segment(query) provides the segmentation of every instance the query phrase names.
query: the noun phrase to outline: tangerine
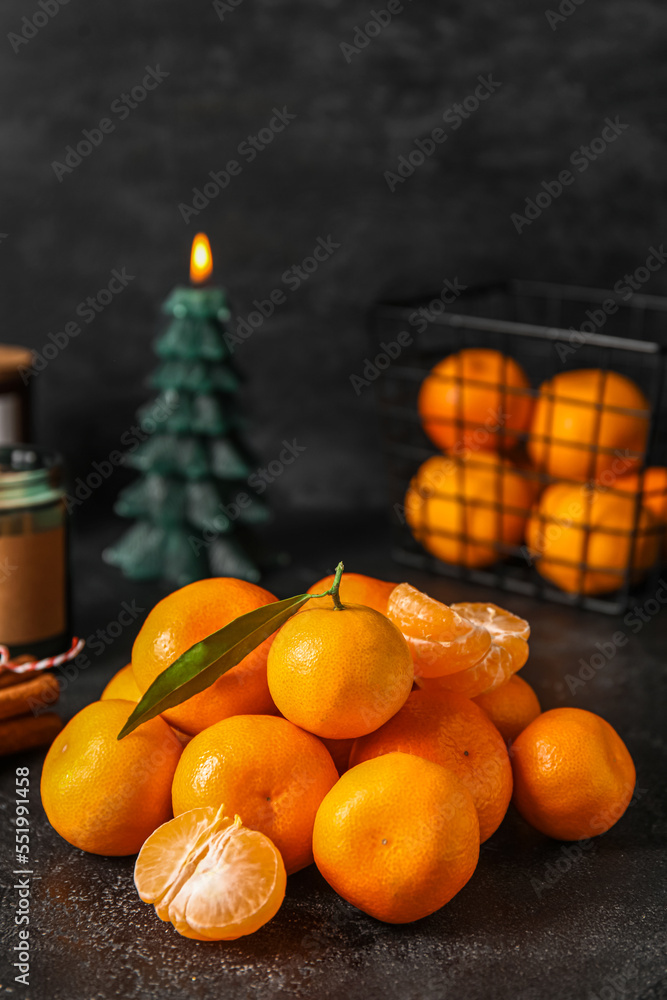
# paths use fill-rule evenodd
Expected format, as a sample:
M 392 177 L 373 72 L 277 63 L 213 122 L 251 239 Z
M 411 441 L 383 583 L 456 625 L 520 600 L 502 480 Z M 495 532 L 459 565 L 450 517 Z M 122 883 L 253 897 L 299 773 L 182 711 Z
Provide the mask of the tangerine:
M 223 720 L 193 737 L 184 750 L 173 780 L 173 809 L 176 816 L 198 806 L 224 806 L 227 815 L 238 814 L 245 826 L 261 831 L 272 840 L 282 855 L 288 875 L 312 863 L 312 830 L 316 812 L 321 800 L 338 779 L 338 773 L 330 755 L 320 740 L 283 718 L 261 715 L 240 715 Z
M 446 904 L 470 880 L 479 858 L 479 823 L 471 794 L 453 772 L 418 756 L 402 753 L 391 753 L 355 766 L 336 783 L 318 808 L 313 834 L 313 849 L 318 870 L 339 895 L 367 914 L 390 923 L 404 923 L 421 919 Z
M 566 483 L 555 483 L 546 489 L 527 526 L 526 537 L 530 551 L 536 558 L 536 567 L 541 575 L 569 593 L 599 594 L 616 590 L 628 579 L 634 583 L 656 562 L 659 549 L 659 529 L 649 511 L 642 507 L 638 513 L 636 533 L 634 531 L 636 506 L 634 497 L 584 488 Z
M 117 736 L 135 707 L 135 703 L 123 700 L 105 700 L 89 704 L 70 720 L 51 745 L 44 762 L 41 779 L 41 798 L 48 820 L 58 833 L 72 845 L 90 853 L 113 856 L 135 854 L 152 831 L 171 817 L 171 784 L 181 753 L 181 744 L 167 723 L 159 717 L 148 720 L 119 742 Z
M 293 723 L 321 737 L 336 739 L 356 738 L 381 726 L 404 704 L 412 687 L 414 672 L 409 648 L 400 631 L 387 617 L 370 607 L 355 604 L 336 606 L 333 598 L 328 598 L 329 606 L 307 607 L 288 620 L 279 631 L 271 648 L 268 660 L 268 680 L 270 692 L 280 712 Z
M 405 498 L 405 518 L 414 536 L 427 551 L 445 562 L 472 567 L 487 566 L 510 554 L 522 539 L 525 523 L 532 504 L 533 491 L 529 482 L 509 461 L 489 452 L 481 452 L 468 459 L 434 456 L 425 461 L 412 479 Z
M 512 771 L 504 740 L 485 712 L 466 697 L 453 692 L 420 690 L 412 693 L 401 710 L 377 731 L 357 740 L 352 749 L 349 762 L 351 770 L 363 762 L 396 751 L 421 756 L 455 773 L 470 792 L 478 812 L 481 842 L 487 840 L 503 821 L 512 793 Z
M 142 696 L 137 685 L 130 663 L 118 671 L 108 682 L 100 696 L 100 700 L 115 699 L 128 700 L 138 703 Z
M 578 708 L 557 708 L 542 713 L 523 730 L 512 744 L 512 766 L 514 774 L 514 804 L 525 820 L 546 835 L 561 840 L 578 840 L 604 833 L 619 820 L 631 802 L 636 780 L 636 773 L 632 758 L 624 743 L 612 726 L 596 714 Z
M 472 699 L 478 706 L 484 710 L 501 734 L 507 743 L 511 743 L 541 712 L 540 704 L 534 690 L 527 682 L 517 675 L 512 675 L 507 681 L 493 690 L 477 696 Z
M 528 430 L 533 403 L 530 392 L 530 383 L 521 366 L 512 358 L 492 349 L 468 348 L 448 356 L 436 365 L 422 383 L 418 398 L 418 409 L 424 431 L 439 449 L 505 450 L 513 447 L 521 434 Z
M 354 740 L 350 738 L 346 739 L 335 739 L 319 738 L 331 755 L 339 775 L 341 775 L 348 769 L 349 757 Z
M 132 668 L 142 696 L 156 677 L 193 645 L 229 623 L 237 617 L 277 600 L 274 595 L 252 583 L 232 578 L 211 578 L 192 583 L 170 594 L 156 605 L 147 617 L 134 643 L 132 654 Z M 242 714 L 274 714 L 276 710 L 269 692 L 266 674 L 266 663 L 273 636 L 270 636 L 236 665 L 205 690 L 162 714 L 169 723 L 188 734 L 193 735 L 227 717 Z
M 577 480 L 599 479 L 603 474 L 615 470 L 619 462 L 618 453 L 623 453 L 624 472 L 638 467 L 646 447 L 650 414 L 650 405 L 644 394 L 632 380 L 618 373 L 599 369 L 582 369 L 560 373 L 541 385 L 534 410 L 527 447 L 534 465 L 541 472 L 555 478 Z
M 640 487 L 640 474 L 642 489 L 642 503 L 653 515 L 657 523 L 663 525 L 667 524 L 667 468 L 661 467 L 648 467 L 643 470 L 643 474 L 633 473 L 619 478 L 615 484 L 615 489 L 628 492 L 635 496 Z

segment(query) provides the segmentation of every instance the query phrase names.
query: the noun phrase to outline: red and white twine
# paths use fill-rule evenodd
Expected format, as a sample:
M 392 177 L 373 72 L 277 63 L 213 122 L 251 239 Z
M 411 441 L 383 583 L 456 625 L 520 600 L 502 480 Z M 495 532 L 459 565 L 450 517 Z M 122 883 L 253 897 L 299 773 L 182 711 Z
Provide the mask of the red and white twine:
M 18 664 L 11 663 L 9 649 L 0 643 L 0 671 L 9 670 L 17 674 L 35 672 L 59 666 L 73 659 L 81 652 L 85 645 L 85 641 L 74 636 L 70 649 L 65 653 L 35 661 Z

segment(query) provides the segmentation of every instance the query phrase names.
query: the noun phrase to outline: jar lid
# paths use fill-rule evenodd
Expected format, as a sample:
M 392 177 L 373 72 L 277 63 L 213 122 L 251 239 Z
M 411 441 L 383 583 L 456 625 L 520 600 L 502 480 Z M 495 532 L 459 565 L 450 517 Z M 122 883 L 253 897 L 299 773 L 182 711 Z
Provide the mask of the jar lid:
M 26 348 L 14 345 L 0 344 L 0 380 L 18 376 L 18 370 L 22 367 L 30 368 L 34 362 L 32 351 Z
M 0 509 L 5 509 L 35 506 L 54 501 L 61 497 L 62 459 L 57 453 L 48 451 L 29 444 L 12 444 L 0 446 Z

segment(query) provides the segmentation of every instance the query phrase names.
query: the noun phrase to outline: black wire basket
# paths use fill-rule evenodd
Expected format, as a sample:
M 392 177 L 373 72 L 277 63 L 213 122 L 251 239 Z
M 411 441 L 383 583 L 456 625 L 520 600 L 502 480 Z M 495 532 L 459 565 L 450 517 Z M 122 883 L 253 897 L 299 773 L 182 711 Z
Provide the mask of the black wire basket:
M 667 516 L 667 474 L 653 468 L 667 465 L 665 389 L 667 298 L 639 294 L 620 281 L 612 291 L 519 280 L 462 292 L 448 282 L 442 294 L 426 300 L 378 303 L 371 312 L 372 353 L 364 371 L 364 383 L 375 380 L 388 473 L 393 558 L 403 564 L 484 585 L 613 614 L 621 614 L 644 595 L 657 594 L 664 560 Z M 467 406 L 479 388 L 483 402 L 494 392 L 500 419 L 482 422 Z M 436 398 L 449 400 L 443 411 L 425 410 L 423 385 L 427 375 Z M 500 366 L 494 377 L 466 367 L 481 354 Z M 511 422 L 517 412 L 533 414 L 515 426 Z M 579 396 L 577 379 L 582 379 L 589 395 Z M 528 379 L 515 375 L 515 361 Z M 447 364 L 431 371 L 447 357 Z

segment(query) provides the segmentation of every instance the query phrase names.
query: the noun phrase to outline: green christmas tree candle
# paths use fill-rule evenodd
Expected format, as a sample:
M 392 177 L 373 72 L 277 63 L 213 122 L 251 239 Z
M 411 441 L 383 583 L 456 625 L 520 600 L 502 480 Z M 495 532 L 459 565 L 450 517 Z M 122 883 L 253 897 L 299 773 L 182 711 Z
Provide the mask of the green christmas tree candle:
M 165 578 L 180 586 L 208 576 L 233 576 L 257 582 L 261 575 L 251 551 L 255 548 L 249 529 L 268 520 L 268 509 L 258 500 L 247 497 L 247 479 L 251 471 L 249 454 L 240 439 L 236 395 L 241 381 L 224 336 L 231 315 L 224 289 L 207 284 L 212 272 L 212 258 L 207 236 L 198 233 L 193 243 L 191 262 L 191 286 L 174 288 L 161 308 L 169 319 L 153 346 L 159 362 L 149 381 L 158 394 L 137 412 L 139 419 L 155 427 L 149 437 L 126 457 L 126 462 L 140 473 L 139 478 L 120 493 L 114 511 L 136 522 L 104 555 L 106 561 L 117 566 L 131 579 Z M 243 505 L 235 502 L 240 493 L 245 497 Z

